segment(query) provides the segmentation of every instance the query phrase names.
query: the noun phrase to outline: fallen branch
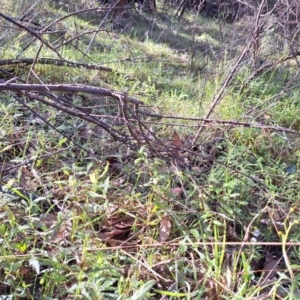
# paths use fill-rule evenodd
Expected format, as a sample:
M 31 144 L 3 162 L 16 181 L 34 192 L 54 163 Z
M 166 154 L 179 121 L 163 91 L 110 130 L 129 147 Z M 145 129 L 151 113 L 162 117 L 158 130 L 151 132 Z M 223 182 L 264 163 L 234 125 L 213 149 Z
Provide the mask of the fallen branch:
M 279 59 L 273 62 L 267 62 L 265 63 L 253 72 L 248 78 L 246 82 L 246 84 L 249 84 L 250 80 L 251 81 L 265 72 L 269 71 L 273 68 L 286 61 L 297 58 L 297 56 L 300 56 L 300 51 L 297 51 L 291 55 L 286 56 Z
M 86 85 L 66 84 L 61 84 L 57 85 L 47 84 L 42 85 L 40 84 L 18 84 L 6 82 L 2 80 L 0 84 L 0 90 L 20 91 L 35 92 L 41 92 L 58 91 L 62 92 L 90 93 L 108 97 L 112 97 L 118 100 L 121 98 L 123 99 L 124 103 L 143 104 L 143 102 L 137 99 L 129 97 L 125 94 L 116 92 L 108 89 L 91 86 Z
M 10 22 L 23 29 L 32 35 L 36 38 L 43 44 L 54 52 L 55 52 L 58 57 L 62 59 L 61 55 L 54 49 L 52 45 L 51 45 L 44 39 L 38 34 L 33 30 L 25 26 L 19 22 L 14 20 L 14 19 L 10 17 L 5 15 L 0 12 L 0 17 L 1 17 Z
M 75 68 L 81 68 L 93 70 L 98 70 L 117 73 L 117 74 L 121 74 L 119 72 L 114 70 L 111 68 L 101 66 L 92 64 L 77 63 L 65 60 L 54 59 L 48 58 L 40 58 L 35 61 L 36 64 L 51 65 L 68 67 Z M 23 59 L 10 59 L 0 60 L 0 65 L 24 65 L 22 64 L 28 65 L 33 64 L 34 60 L 33 58 L 27 58 Z
M 275 126 L 267 125 L 259 123 L 250 123 L 233 120 L 220 120 L 216 119 L 200 118 L 185 117 L 179 116 L 163 115 L 147 113 L 147 112 L 140 111 L 138 112 L 142 115 L 149 116 L 161 119 L 172 119 L 183 120 L 199 122 L 203 122 L 203 126 L 207 125 L 210 126 L 218 126 L 222 125 L 225 126 L 229 126 L 255 128 L 267 130 L 278 131 L 289 133 L 293 134 L 300 135 L 300 132 L 298 131 L 283 127 L 279 126 Z M 191 127 L 198 127 L 198 125 L 189 125 L 190 128 Z M 183 124 L 179 126 L 188 126 Z M 134 119 L 130 121 L 134 122 Z M 166 123 L 162 123 L 160 124 L 164 124 Z

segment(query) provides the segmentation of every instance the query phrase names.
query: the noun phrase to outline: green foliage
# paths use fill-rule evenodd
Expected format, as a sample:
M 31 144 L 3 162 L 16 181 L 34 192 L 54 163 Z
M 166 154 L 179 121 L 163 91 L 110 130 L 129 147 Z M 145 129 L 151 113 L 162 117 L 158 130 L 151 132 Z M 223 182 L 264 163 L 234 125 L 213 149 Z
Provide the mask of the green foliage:
M 131 153 L 127 146 L 113 140 L 94 125 L 33 100 L 27 101 L 23 94 L 0 93 L 0 169 L 1 173 L 0 214 L 0 293 L 26 299 L 192 299 L 257 299 L 263 296 L 275 299 L 276 292 L 281 298 L 299 296 L 299 245 L 288 246 L 288 241 L 299 243 L 299 192 L 300 167 L 299 136 L 287 131 L 273 130 L 277 126 L 300 130 L 299 99 L 297 89 L 287 89 L 281 94 L 286 82 L 297 69 L 289 64 L 277 66 L 249 82 L 248 78 L 255 70 L 246 57 L 210 117 L 217 123 L 207 121 L 196 145 L 189 147 L 203 120 L 191 124 L 188 119 L 158 120 L 153 131 L 157 138 L 165 137 L 171 146 L 174 127 L 187 151 L 178 151 L 186 169 L 175 164 L 174 159 L 177 153 L 173 150 L 169 156 L 160 150 L 156 158 L 149 154 L 146 144 Z M 109 73 L 81 68 L 36 64 L 28 77 L 30 66 L 16 68 L 16 75 L 33 83 L 68 83 L 87 84 L 127 92 L 162 114 L 190 118 L 205 117 L 232 67 L 248 43 L 237 34 L 250 27 L 245 23 L 225 24 L 189 13 L 180 21 L 164 10 L 163 1 L 158 1 L 159 14 L 154 17 L 141 12 L 129 12 L 119 20 L 109 20 L 110 15 L 99 11 L 89 12 L 64 19 L 53 29 L 60 31 L 43 37 L 55 46 L 77 34 L 97 30 L 100 21 L 103 27 L 94 37 L 89 33 L 56 49 L 64 58 L 74 62 L 97 63 L 117 70 Z M 0 43 L 2 59 L 16 58 L 21 51 L 23 57 L 35 57 L 41 44 L 33 43 L 26 47 L 31 38 L 21 30 L 14 35 L 4 36 Z M 25 2 L 27 10 L 34 4 L 42 19 L 63 17 L 69 8 L 49 1 L 19 1 L 12 6 L 12 1 L 3 1 L 6 14 L 19 16 Z M 265 280 L 267 253 L 282 253 L 283 260 L 270 281 Z M 99 99 L 86 99 L 83 94 L 69 96 L 70 103 L 84 109 L 87 100 L 92 101 L 94 107 L 99 106 Z M 118 112 L 118 107 L 106 100 L 100 115 L 90 115 L 99 118 Z M 260 238 L 271 245 L 250 244 L 257 229 L 260 233 Z M 57 57 L 44 45 L 38 57 Z M 271 50 L 267 58 L 276 60 L 284 54 Z M 72 4 L 76 9 L 83 8 L 84 2 L 77 0 Z M 267 43 L 261 46 L 263 58 L 270 49 Z M 231 120 L 232 124 L 222 124 L 223 120 Z M 32 112 L 40 114 L 47 124 Z M 244 122 L 244 126 L 233 123 Z

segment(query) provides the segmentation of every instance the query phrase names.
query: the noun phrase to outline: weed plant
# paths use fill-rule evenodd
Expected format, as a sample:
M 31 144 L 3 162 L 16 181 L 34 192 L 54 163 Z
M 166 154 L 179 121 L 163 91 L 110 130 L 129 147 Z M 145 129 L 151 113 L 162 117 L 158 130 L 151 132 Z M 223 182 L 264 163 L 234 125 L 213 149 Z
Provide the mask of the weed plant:
M 8 296 L 12 299 L 232 299 L 296 299 L 299 295 L 299 169 L 299 130 L 300 122 L 298 93 L 295 88 L 278 97 L 285 84 L 297 71 L 295 66 L 286 64 L 248 82 L 252 67 L 248 58 L 228 87 L 224 96 L 209 118 L 269 126 L 254 127 L 212 123 L 205 127 L 192 151 L 197 152 L 197 156 L 181 152 L 190 168 L 180 168 L 173 161 L 151 156 L 145 145 L 132 151 L 95 125 L 13 92 L 0 93 L 0 169 L 2 189 L 0 195 L 0 297 Z M 240 33 L 246 31 L 248 19 L 230 24 L 189 14 L 179 21 L 173 17 L 173 12 L 164 13 L 162 1 L 158 1 L 158 15 L 152 16 L 142 12 L 127 12 L 118 24 L 104 23 L 90 46 L 92 34 L 59 48 L 59 53 L 69 61 L 101 64 L 117 71 L 110 73 L 99 71 L 37 64 L 28 77 L 30 66 L 16 69 L 17 76 L 32 83 L 63 84 L 86 84 L 123 91 L 136 97 L 162 115 L 204 118 L 215 96 L 247 40 L 241 38 Z M 0 44 L 2 59 L 35 57 L 39 46 L 34 42 L 26 48 L 29 38 L 21 30 L 8 42 L 4 32 Z M 60 25 L 66 32 L 48 37 L 53 46 L 68 38 L 76 31 L 95 31 L 100 23 L 95 12 L 64 19 Z M 199 126 L 186 120 L 164 119 L 154 126 L 156 137 L 171 139 L 175 127 L 184 145 L 189 145 Z M 35 3 L 41 19 L 62 17 L 68 13 L 67 6 L 54 6 L 51 1 L 17 1 L 21 5 L 12 6 L 10 1 L 4 1 L 4 14 L 19 16 L 23 2 L 29 7 Z M 99 99 L 79 94 L 65 95 L 73 105 L 97 107 Z M 116 119 L 117 109 L 108 98 L 95 116 L 100 119 L 110 114 Z M 276 55 L 266 42 L 262 50 L 276 60 Z M 53 57 L 53 53 L 43 46 L 39 57 Z M 298 131 L 297 135 L 287 131 L 272 130 L 270 126 Z M 80 9 L 84 2 L 77 0 L 72 5 Z M 277 263 L 273 269 L 268 267 L 269 262 Z

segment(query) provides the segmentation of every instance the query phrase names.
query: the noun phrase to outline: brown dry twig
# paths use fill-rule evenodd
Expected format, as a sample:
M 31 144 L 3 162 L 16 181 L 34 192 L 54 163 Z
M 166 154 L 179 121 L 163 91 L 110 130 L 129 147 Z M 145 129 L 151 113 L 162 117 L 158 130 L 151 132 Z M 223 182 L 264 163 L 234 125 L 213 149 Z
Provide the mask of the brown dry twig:
M 4 83 L 0 83 L 0 90 L 20 91 L 35 92 L 50 92 L 48 91 L 54 92 L 54 91 L 78 93 L 80 92 L 85 93 L 97 94 L 103 96 L 110 97 L 114 98 L 118 100 L 121 96 L 125 103 L 143 104 L 143 102 L 134 98 L 128 97 L 129 96 L 123 97 L 122 93 L 116 93 L 115 91 L 103 88 L 85 85 L 67 84 L 43 84 L 45 85 L 37 84 L 26 84 Z
M 93 64 L 89 64 L 72 62 L 67 60 L 63 60 L 47 58 L 39 58 L 34 62 L 37 64 L 50 65 L 67 67 L 76 68 L 80 68 L 92 70 L 97 70 L 116 73 L 116 74 L 120 74 L 120 72 L 116 71 L 111 68 L 101 66 Z M 0 60 L 0 66 L 9 65 L 19 66 L 22 65 L 29 65 L 33 64 L 34 60 L 33 58 L 25 58 L 23 59 L 8 59 Z
M 20 22 L 16 21 L 10 17 L 9 17 L 5 15 L 0 12 L 0 17 L 1 17 L 12 23 L 28 32 L 29 33 L 39 40 L 43 44 L 48 48 L 52 50 L 58 57 L 62 59 L 61 55 L 58 53 L 56 49 L 55 49 L 45 40 L 38 34 L 36 32 L 21 24 Z

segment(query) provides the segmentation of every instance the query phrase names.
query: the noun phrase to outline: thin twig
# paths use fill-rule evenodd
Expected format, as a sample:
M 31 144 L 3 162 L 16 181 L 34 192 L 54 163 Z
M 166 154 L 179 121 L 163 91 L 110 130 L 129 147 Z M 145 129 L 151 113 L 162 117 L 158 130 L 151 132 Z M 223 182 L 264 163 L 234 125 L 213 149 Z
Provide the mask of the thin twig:
M 112 97 L 119 100 L 123 96 L 122 94 L 112 90 L 85 85 L 69 84 L 46 84 L 42 85 L 38 84 L 24 84 L 4 83 L 0 83 L 0 90 L 23 91 L 33 92 L 42 91 L 49 91 L 72 92 L 77 92 L 91 93 L 100 95 L 108 97 Z M 134 98 L 126 96 L 127 97 L 122 99 L 127 103 L 139 104 L 143 104 L 143 102 Z
M 46 41 L 38 34 L 34 31 L 23 25 L 19 22 L 18 22 L 11 18 L 5 15 L 0 12 L 0 16 L 10 22 L 23 29 L 32 35 L 39 40 L 50 49 L 55 53 L 56 53 L 59 58 L 63 59 L 61 55 Z

